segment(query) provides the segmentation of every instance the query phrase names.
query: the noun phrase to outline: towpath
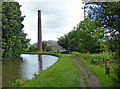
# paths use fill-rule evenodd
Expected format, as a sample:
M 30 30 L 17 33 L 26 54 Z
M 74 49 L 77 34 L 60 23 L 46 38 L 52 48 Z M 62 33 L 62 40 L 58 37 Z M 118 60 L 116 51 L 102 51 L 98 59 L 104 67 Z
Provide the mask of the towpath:
M 80 87 L 84 87 L 84 88 L 85 89 L 85 87 L 92 87 L 90 88 L 92 89 L 96 87 L 100 87 L 98 88 L 103 89 L 101 83 L 100 85 L 99 79 L 88 70 L 80 60 L 80 59 L 75 56 L 67 55 L 68 56 L 72 57 L 73 60 L 80 69 L 79 77 L 80 81 Z

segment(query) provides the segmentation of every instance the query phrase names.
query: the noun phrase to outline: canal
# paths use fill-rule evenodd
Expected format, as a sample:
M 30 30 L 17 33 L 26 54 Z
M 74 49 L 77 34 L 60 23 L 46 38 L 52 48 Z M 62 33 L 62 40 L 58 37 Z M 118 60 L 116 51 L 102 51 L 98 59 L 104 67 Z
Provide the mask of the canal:
M 54 56 L 48 55 L 43 55 L 33 54 L 35 55 L 31 54 L 20 54 L 22 55 L 18 58 L 13 59 L 11 60 L 3 61 L 2 64 L 2 87 L 9 87 L 10 85 L 9 81 L 10 82 L 14 82 L 17 79 L 23 79 L 21 80 L 28 79 L 32 79 L 34 76 L 34 74 L 37 74 L 43 70 L 44 70 L 53 65 L 58 59 L 59 58 Z

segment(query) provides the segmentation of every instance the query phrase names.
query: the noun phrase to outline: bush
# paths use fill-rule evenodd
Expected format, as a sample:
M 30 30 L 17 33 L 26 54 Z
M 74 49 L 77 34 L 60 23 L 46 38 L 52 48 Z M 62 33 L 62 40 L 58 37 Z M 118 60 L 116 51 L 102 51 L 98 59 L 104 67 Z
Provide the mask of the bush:
M 30 51 L 35 51 L 36 49 L 32 44 L 29 48 Z
M 54 51 L 54 49 L 52 47 L 48 46 L 46 50 L 47 52 L 50 51 Z
M 89 52 L 87 53 L 82 53 L 76 52 L 72 52 L 72 54 L 74 54 L 78 56 L 82 56 L 84 59 L 88 60 L 91 64 L 98 65 L 104 64 L 106 59 L 109 57 L 107 53 L 105 52 L 104 52 L 97 54 L 98 53 L 94 54 L 90 54 Z
M 14 82 L 16 83 L 11 83 L 11 87 L 19 87 L 24 85 L 22 80 L 18 79 Z

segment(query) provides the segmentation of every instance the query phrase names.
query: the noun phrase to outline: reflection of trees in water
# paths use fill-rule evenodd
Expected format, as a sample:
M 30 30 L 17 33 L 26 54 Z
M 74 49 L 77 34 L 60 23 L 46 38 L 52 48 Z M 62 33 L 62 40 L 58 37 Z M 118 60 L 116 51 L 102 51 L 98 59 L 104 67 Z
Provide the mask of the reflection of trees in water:
M 38 54 L 38 58 L 40 67 L 40 71 L 42 71 L 42 55 Z
M 3 61 L 2 62 L 2 86 L 5 87 L 9 87 L 10 84 L 9 81 L 13 82 L 17 79 L 19 79 L 21 75 L 20 76 L 21 72 L 21 64 L 23 63 L 23 59 L 20 57 L 16 58 L 14 58 L 9 60 Z

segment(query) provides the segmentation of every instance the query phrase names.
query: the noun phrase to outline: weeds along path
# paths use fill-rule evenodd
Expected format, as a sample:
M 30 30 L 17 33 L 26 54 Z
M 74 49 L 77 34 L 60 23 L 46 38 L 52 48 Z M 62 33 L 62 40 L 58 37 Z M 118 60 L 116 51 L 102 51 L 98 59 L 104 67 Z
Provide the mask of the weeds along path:
M 90 72 L 83 64 L 79 59 L 80 58 L 74 57 L 76 56 L 71 56 L 74 61 L 79 67 L 81 71 L 80 72 L 80 86 L 83 87 L 102 87 L 102 86 L 99 81 L 99 79 Z M 82 72 L 84 73 L 81 73 Z

